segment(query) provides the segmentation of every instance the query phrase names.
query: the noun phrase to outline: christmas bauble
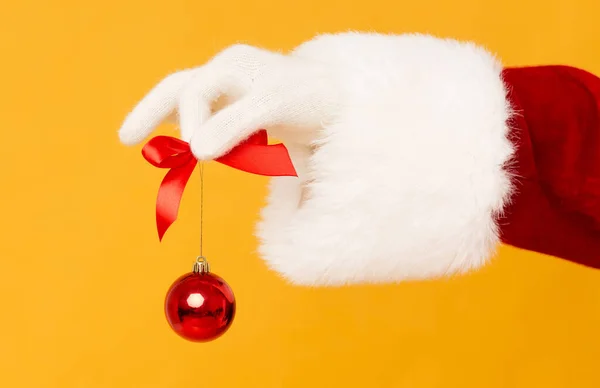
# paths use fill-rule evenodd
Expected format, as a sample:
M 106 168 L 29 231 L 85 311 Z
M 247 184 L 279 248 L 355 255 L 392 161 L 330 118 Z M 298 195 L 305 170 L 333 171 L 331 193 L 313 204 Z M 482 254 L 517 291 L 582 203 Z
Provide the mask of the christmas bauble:
M 197 342 L 206 342 L 216 339 L 226 332 L 234 319 L 236 306 L 234 294 L 228 284 L 220 277 L 207 271 L 193 271 L 182 276 L 174 282 L 167 292 L 165 303 L 165 314 L 170 325 L 177 334 L 190 341 Z

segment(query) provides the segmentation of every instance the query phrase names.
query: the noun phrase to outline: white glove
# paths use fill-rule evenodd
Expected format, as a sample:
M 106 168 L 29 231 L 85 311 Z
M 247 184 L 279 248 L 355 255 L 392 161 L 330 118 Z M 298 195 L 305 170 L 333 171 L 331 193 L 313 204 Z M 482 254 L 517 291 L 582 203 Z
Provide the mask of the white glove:
M 272 177 L 268 204 L 258 225 L 259 251 L 269 266 L 294 283 L 316 285 L 395 281 L 433 277 L 477 267 L 489 259 L 498 243 L 497 218 L 510 192 L 510 175 L 502 168 L 512 155 L 512 146 L 506 138 L 510 107 L 506 100 L 500 64 L 484 50 L 472 44 L 419 35 L 390 35 L 348 33 L 316 37 L 287 55 L 238 44 L 221 52 L 204 66 L 172 74 L 159 83 L 129 114 L 120 130 L 121 142 L 132 145 L 143 141 L 163 120 L 178 119 L 182 136 L 199 160 L 217 159 L 255 131 L 263 128 L 286 145 L 300 177 Z

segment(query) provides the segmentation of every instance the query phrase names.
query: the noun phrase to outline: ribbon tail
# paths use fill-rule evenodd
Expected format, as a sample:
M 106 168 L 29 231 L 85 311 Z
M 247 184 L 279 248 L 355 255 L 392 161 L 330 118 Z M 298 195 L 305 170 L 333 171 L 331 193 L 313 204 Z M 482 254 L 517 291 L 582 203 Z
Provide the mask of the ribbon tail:
M 254 174 L 268 176 L 298 176 L 286 147 L 280 143 L 275 145 L 259 144 L 247 144 L 233 149 L 230 153 L 223 156 L 216 160 L 218 162 L 242 171 Z
M 197 163 L 197 159 L 191 158 L 189 162 L 180 167 L 170 169 L 161 183 L 158 193 L 156 204 L 156 221 L 159 240 L 161 241 L 168 228 L 173 224 L 177 217 L 180 204 L 185 187 L 195 168 Z

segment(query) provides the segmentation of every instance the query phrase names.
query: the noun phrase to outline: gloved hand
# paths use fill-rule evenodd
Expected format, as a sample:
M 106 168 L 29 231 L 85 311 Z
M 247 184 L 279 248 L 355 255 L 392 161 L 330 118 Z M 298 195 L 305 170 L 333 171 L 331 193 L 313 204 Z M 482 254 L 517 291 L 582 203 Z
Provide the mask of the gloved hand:
M 286 55 L 244 45 L 228 47 L 203 66 L 170 75 L 153 88 L 128 115 L 119 132 L 122 143 L 132 145 L 141 142 L 165 119 L 178 121 L 183 139 L 190 142 L 192 151 L 199 160 L 218 158 L 258 129 L 264 129 L 286 145 L 300 177 L 272 177 L 269 198 L 257 231 L 260 242 L 259 252 L 269 266 L 294 283 L 316 285 L 394 281 L 434 277 L 478 267 L 492 255 L 499 241 L 497 219 L 511 191 L 510 174 L 503 168 L 513 153 L 506 122 L 511 113 L 501 75 L 502 67 L 491 54 L 473 44 L 421 35 L 392 35 L 347 33 L 315 37 Z

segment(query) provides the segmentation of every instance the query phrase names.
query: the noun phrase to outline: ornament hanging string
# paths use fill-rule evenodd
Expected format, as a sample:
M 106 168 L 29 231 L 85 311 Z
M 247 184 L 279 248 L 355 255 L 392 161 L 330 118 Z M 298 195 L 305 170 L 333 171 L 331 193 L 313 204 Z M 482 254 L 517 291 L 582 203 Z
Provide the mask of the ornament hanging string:
M 203 224 L 204 202 L 204 163 L 200 162 L 199 168 L 200 176 L 200 240 L 199 253 L 199 257 L 204 257 L 203 254 Z
M 176 219 L 184 189 L 198 162 L 192 153 L 188 143 L 170 136 L 156 136 L 146 143 L 142 150 L 143 157 L 155 167 L 169 169 L 168 173 L 164 177 L 159 188 L 156 204 L 156 222 L 159 239 L 162 241 L 163 236 Z M 266 130 L 260 130 L 251 136 L 244 142 L 234 148 L 227 154 L 214 161 L 242 171 L 265 176 L 298 176 L 286 148 L 283 144 L 269 144 Z M 201 176 L 203 176 L 202 165 L 201 168 Z

